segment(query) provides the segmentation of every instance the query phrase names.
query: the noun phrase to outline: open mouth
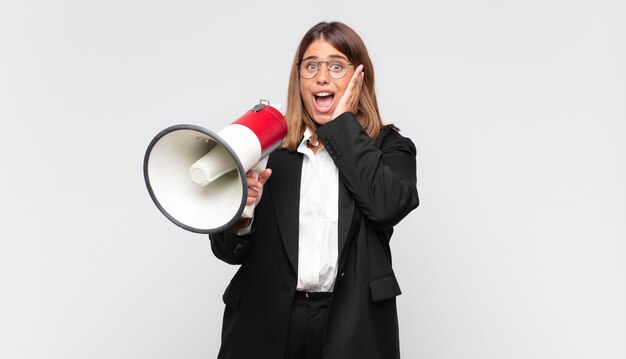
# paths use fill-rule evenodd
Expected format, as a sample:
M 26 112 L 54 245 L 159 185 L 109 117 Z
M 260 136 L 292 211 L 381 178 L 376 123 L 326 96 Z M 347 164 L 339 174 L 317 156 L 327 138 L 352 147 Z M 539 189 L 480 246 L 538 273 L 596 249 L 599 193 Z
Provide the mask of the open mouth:
M 320 92 L 314 94 L 314 98 L 316 110 L 321 113 L 327 113 L 331 110 L 333 103 L 334 97 L 334 93 L 326 92 Z

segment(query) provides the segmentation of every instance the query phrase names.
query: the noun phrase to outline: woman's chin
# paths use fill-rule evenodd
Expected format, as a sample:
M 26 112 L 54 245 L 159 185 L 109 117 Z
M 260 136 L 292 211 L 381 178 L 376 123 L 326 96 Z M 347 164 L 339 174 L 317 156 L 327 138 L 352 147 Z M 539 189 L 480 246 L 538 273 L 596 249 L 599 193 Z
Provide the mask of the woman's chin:
M 313 119 L 318 125 L 322 125 L 332 120 L 333 110 L 332 106 L 331 108 L 319 110 L 321 109 L 317 108 L 316 107 L 314 114 Z
M 313 119 L 316 124 L 320 126 L 331 121 L 332 119 L 332 114 L 328 113 L 330 114 L 326 114 L 320 115 L 322 114 L 317 114 Z

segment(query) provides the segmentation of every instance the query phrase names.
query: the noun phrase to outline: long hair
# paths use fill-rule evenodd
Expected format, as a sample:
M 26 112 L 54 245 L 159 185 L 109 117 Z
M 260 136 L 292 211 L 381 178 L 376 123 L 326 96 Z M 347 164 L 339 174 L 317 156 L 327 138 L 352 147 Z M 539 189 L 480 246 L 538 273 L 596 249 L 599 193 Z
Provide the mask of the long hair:
M 288 127 L 288 133 L 281 147 L 295 151 L 300 143 L 306 127 L 315 129 L 316 125 L 306 111 L 302 102 L 300 90 L 300 77 L 298 71 L 298 66 L 307 48 L 316 40 L 325 40 L 342 53 L 347 56 L 348 60 L 356 66 L 363 64 L 364 78 L 356 116 L 359 122 L 369 136 L 375 138 L 378 134 L 382 126 L 375 91 L 375 80 L 373 66 L 364 43 L 358 34 L 345 24 L 338 22 L 320 22 L 309 30 L 301 40 L 293 60 L 288 87 L 287 107 L 285 117 Z

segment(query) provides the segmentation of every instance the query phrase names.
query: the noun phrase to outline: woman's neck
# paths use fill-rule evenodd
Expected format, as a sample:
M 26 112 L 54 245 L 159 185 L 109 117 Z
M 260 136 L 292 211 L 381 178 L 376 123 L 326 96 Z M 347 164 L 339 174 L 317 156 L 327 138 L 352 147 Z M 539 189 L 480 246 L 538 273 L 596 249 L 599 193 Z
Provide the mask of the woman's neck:
M 311 137 L 307 142 L 307 146 L 315 155 L 323 146 L 323 144 L 319 141 L 318 141 L 316 135 L 315 137 Z

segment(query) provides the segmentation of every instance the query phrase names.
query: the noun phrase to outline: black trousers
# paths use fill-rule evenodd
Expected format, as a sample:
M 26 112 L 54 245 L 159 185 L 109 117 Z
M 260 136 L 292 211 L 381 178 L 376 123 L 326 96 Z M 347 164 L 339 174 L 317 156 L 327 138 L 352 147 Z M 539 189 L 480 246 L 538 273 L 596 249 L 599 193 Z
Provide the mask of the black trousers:
M 285 359 L 323 359 L 322 348 L 328 314 L 328 310 L 332 293 L 312 293 L 296 292 L 290 322 Z

